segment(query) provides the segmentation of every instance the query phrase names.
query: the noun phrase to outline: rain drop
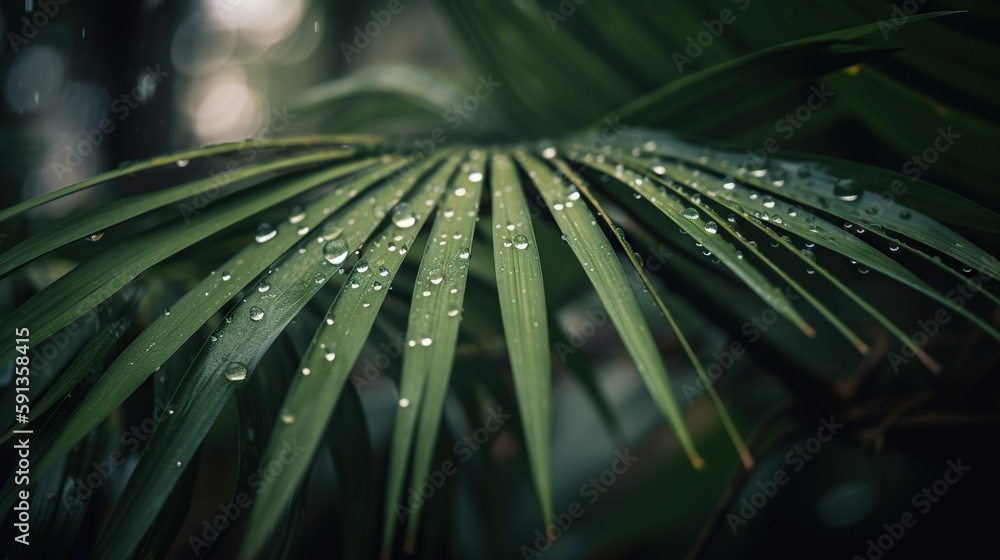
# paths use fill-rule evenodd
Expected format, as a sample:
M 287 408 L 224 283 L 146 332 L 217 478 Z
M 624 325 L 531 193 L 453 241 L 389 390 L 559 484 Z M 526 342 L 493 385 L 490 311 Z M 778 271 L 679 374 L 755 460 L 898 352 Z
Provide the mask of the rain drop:
M 853 201 L 857 199 L 860 193 L 860 189 L 856 182 L 852 179 L 846 178 L 836 180 L 833 191 L 835 196 L 845 201 Z
M 342 239 L 334 239 L 326 244 L 323 249 L 324 256 L 328 262 L 335 265 L 340 264 L 345 261 L 350 252 L 347 243 Z
M 305 209 L 301 206 L 296 206 L 291 209 L 289 218 L 289 222 L 292 224 L 298 223 L 305 219 L 306 215 Z
M 392 220 L 397 227 L 404 228 L 409 228 L 415 224 L 417 218 L 409 203 L 405 202 L 400 202 L 395 207 L 393 211 Z
M 255 239 L 259 243 L 263 243 L 275 237 L 278 231 L 268 222 L 263 222 L 258 225 Z
M 245 379 L 247 375 L 247 370 L 245 366 L 238 362 L 232 362 L 227 365 L 224 371 L 224 374 L 227 379 L 231 381 L 241 381 Z

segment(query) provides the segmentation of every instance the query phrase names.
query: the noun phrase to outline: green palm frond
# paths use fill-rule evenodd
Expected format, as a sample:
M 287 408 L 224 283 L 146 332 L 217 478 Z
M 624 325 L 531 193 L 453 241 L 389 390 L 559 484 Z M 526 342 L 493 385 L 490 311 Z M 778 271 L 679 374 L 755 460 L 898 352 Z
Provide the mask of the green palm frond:
M 391 547 L 397 514 L 392 507 L 407 481 L 420 481 L 429 468 L 455 354 L 470 262 L 492 244 L 495 277 L 528 455 L 543 516 L 551 514 L 549 375 L 541 264 L 548 257 L 537 249 L 527 204 L 541 196 L 547 218 L 554 221 L 605 307 L 645 383 L 695 467 L 701 465 L 626 271 L 643 269 L 606 207 L 637 199 L 653 213 L 647 235 L 683 249 L 695 242 L 720 261 L 732 277 L 810 337 L 840 335 L 862 355 L 868 348 L 843 314 L 830 310 L 799 281 L 809 267 L 817 270 L 936 369 L 935 363 L 902 330 L 798 247 L 804 241 L 861 263 L 969 319 L 994 339 L 1000 336 L 985 320 L 912 274 L 871 242 L 881 238 L 927 259 L 962 279 L 955 266 L 973 267 L 993 279 L 1000 275 L 996 261 L 969 241 L 915 210 L 895 205 L 887 212 L 871 212 L 878 202 L 855 177 L 840 175 L 837 162 L 814 164 L 777 155 L 760 170 L 741 165 L 739 153 L 697 145 L 658 131 L 630 130 L 598 152 L 588 150 L 584 137 L 505 148 L 451 147 L 411 165 L 391 145 L 333 136 L 319 142 L 347 146 L 330 152 L 310 139 L 280 141 L 300 149 L 292 159 L 279 153 L 255 168 L 290 170 L 263 180 L 222 194 L 193 218 L 164 217 L 198 182 L 160 193 L 127 197 L 31 237 L 4 254 L 5 273 L 102 231 L 98 254 L 47 287 L 2 322 L 7 329 L 26 325 L 39 340 L 72 324 L 91 309 L 126 289 L 133 279 L 177 254 L 210 242 L 209 235 L 235 235 L 246 244 L 190 290 L 144 330 L 97 380 L 70 414 L 56 414 L 41 428 L 40 473 L 53 467 L 214 316 L 224 316 L 181 380 L 99 544 L 98 553 L 119 557 L 136 549 L 228 400 L 247 383 L 270 346 L 321 291 L 334 290 L 337 295 L 304 351 L 259 461 L 266 465 L 294 440 L 306 458 L 314 457 L 361 351 L 401 269 L 413 269 L 412 293 L 393 296 L 410 300 L 383 537 L 384 547 Z M 309 470 L 307 459 L 292 464 L 284 477 L 264 490 L 251 522 L 249 550 L 259 550 Z M 791 282 L 829 323 L 808 325 L 766 273 L 768 269 Z M 44 395 L 46 406 L 70 394 L 77 376 L 71 374 Z M 161 218 L 138 235 L 117 236 L 132 221 L 149 215 Z M 797 271 L 780 270 L 771 259 L 784 252 L 805 262 Z M 99 342 L 79 357 L 77 371 L 110 349 Z M 288 218 L 254 227 L 248 219 L 283 209 Z M 832 221 L 840 218 L 868 228 L 868 237 L 854 236 Z M 221 150 L 184 151 L 186 158 L 209 157 Z M 727 419 L 734 441 L 749 462 L 739 434 Z M 12 504 L 14 485 L 8 480 L 3 503 Z M 1 352 L 9 360 L 17 353 L 8 339 Z M 134 169 L 148 169 L 174 159 L 159 158 Z M 409 526 L 411 542 L 419 513 L 413 511 Z M 772 251 L 753 239 L 778 241 Z M 930 260 L 922 245 L 944 257 Z M 246 167 L 237 177 L 252 178 L 255 172 Z
M 782 344 L 794 347 L 818 338 L 862 363 L 873 354 L 872 324 L 894 337 L 932 373 L 941 372 L 939 361 L 861 286 L 841 273 L 846 262 L 973 324 L 980 334 L 1000 342 L 1000 334 L 987 315 L 1000 298 L 982 284 L 1000 276 L 997 259 L 945 224 L 996 234 L 1000 215 L 943 188 L 866 165 L 783 150 L 761 159 L 731 146 L 708 144 L 683 133 L 710 131 L 835 70 L 880 59 L 891 49 L 859 42 L 881 29 L 878 24 L 855 25 L 783 42 L 754 36 L 755 53 L 737 58 L 729 36 L 681 77 L 639 60 L 675 49 L 701 7 L 667 13 L 644 1 L 649 21 L 636 22 L 602 2 L 549 37 L 543 11 L 526 11 L 526 3 L 440 1 L 441 9 L 482 68 L 493 68 L 503 83 L 494 108 L 473 113 L 459 134 L 442 142 L 376 134 L 324 134 L 209 145 L 139 161 L 0 210 L 0 224 L 22 223 L 51 202 L 92 188 L 113 198 L 27 236 L 0 255 L 0 277 L 23 283 L 29 298 L 0 322 L 7 332 L 27 327 L 33 344 L 82 327 L 66 360 L 33 374 L 33 473 L 39 489 L 70 502 L 98 447 L 101 427 L 149 383 L 156 403 L 154 431 L 95 545 L 95 557 L 162 556 L 175 540 L 196 487 L 197 464 L 209 432 L 236 414 L 239 458 L 233 495 L 250 491 L 252 477 L 280 461 L 283 474 L 256 490 L 240 552 L 246 557 L 287 558 L 299 531 L 313 468 L 329 452 L 337 475 L 346 552 L 353 558 L 371 557 L 377 539 L 383 557 L 417 548 L 419 530 L 440 522 L 441 509 L 408 500 L 408 492 L 431 477 L 453 398 L 467 422 L 516 406 L 514 425 L 541 519 L 553 530 L 553 347 L 565 340 L 552 314 L 572 297 L 593 293 L 687 463 L 701 470 L 706 437 L 689 428 L 656 334 L 670 330 L 707 391 L 728 441 L 730 458 L 750 470 L 756 461 L 699 356 L 686 316 L 700 299 L 742 319 L 748 302 L 762 303 L 783 321 Z M 327 130 L 378 130 L 386 115 L 422 125 L 461 101 L 466 92 L 434 75 L 410 68 L 374 68 L 302 94 L 296 109 L 335 117 Z M 358 388 L 373 381 L 361 367 L 367 351 L 384 339 L 401 341 L 398 363 L 379 368 L 378 381 L 395 384 L 384 493 L 376 491 L 375 454 Z M 45 528 L 77 532 L 85 507 L 37 510 Z M 634 40 L 615 44 L 616 65 L 595 54 L 587 36 L 611 41 L 616 26 L 635 24 Z M 619 429 L 585 363 L 575 371 L 613 434 Z M 168 187 L 130 195 L 132 185 L 172 174 L 181 176 Z M 968 307 L 949 290 L 956 285 L 981 293 L 990 305 Z M 20 354 L 14 338 L 0 339 L 0 364 Z M 13 506 L 18 488 L 12 476 L 0 491 L 3 507 Z M 655 246 L 671 249 L 655 266 L 641 256 Z M 240 165 L 226 160 L 249 150 L 255 155 Z M 66 553 L 67 543 L 49 543 L 53 557 Z M 3 431 L 6 442 L 18 427 L 12 419 Z M 940 12 L 911 18 L 938 21 Z M 889 188 L 906 178 L 904 193 Z M 676 279 L 688 290 L 671 294 Z

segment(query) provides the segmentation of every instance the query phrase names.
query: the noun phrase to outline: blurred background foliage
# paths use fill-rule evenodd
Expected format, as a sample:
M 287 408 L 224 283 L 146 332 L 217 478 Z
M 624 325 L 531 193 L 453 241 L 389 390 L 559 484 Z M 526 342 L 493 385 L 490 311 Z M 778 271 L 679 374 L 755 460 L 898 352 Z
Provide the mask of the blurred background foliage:
M 776 137 L 782 148 L 851 160 L 905 173 L 907 161 L 931 146 L 941 127 L 962 135 L 921 177 L 991 209 L 1000 207 L 994 153 L 1000 137 L 996 30 L 1000 5 L 986 1 L 947 2 L 710 0 L 695 2 L 569 0 L 404 0 L 402 11 L 348 61 L 343 51 L 385 1 L 235 0 L 67 2 L 29 39 L 22 20 L 41 8 L 30 0 L 5 2 L 0 10 L 0 90 L 0 208 L 131 161 L 186 146 L 255 137 L 279 111 L 296 114 L 283 134 L 312 132 L 373 132 L 422 137 L 448 121 L 428 107 L 369 94 L 360 78 L 356 101 L 330 108 L 310 104 L 327 80 L 360 75 L 384 65 L 418 67 L 471 91 L 487 75 L 502 84 L 470 125 L 455 133 L 475 142 L 523 140 L 566 134 L 623 111 L 630 126 L 657 127 L 751 150 Z M 946 372 L 934 378 L 914 362 L 894 373 L 884 357 L 893 342 L 873 327 L 867 332 L 878 352 L 864 363 L 823 340 L 805 341 L 780 321 L 718 383 L 735 416 L 759 454 L 761 465 L 746 479 L 706 399 L 694 400 L 687 417 L 709 466 L 695 474 L 680 453 L 608 325 L 554 374 L 555 511 L 564 512 L 583 482 L 608 467 L 625 441 L 640 460 L 543 555 L 547 558 L 674 558 L 691 550 L 729 488 L 736 505 L 784 463 L 785 452 L 815 433 L 820 419 L 832 414 L 849 425 L 735 536 L 724 519 L 698 553 L 710 557 L 846 557 L 863 552 L 910 504 L 911 495 L 941 476 L 947 460 L 962 457 L 974 470 L 886 555 L 900 557 L 952 556 L 992 542 L 997 466 L 997 348 L 980 332 L 956 320 L 927 347 Z M 505 429 L 487 457 L 477 456 L 426 518 L 420 545 L 428 557 L 518 557 L 542 527 L 519 449 Z M 717 280 L 709 268 L 670 273 L 670 260 L 660 278 L 699 355 L 706 357 L 746 338 L 740 326 L 765 308 Z M 232 487 L 234 403 L 208 437 L 197 474 L 174 506 L 186 514 L 174 522 L 183 536 L 195 531 Z M 339 552 L 352 535 L 378 533 L 346 509 L 312 501 L 307 506 L 297 551 Z M 936 307 L 844 262 L 829 268 L 905 326 L 933 315 Z M 768 64 L 738 65 L 706 77 L 695 73 L 795 40 L 881 21 L 887 24 L 858 41 L 822 41 Z M 558 325 L 570 332 L 599 304 L 591 294 L 575 292 L 579 276 L 545 269 L 549 301 L 559 302 Z M 387 382 L 362 396 L 374 472 L 380 476 L 395 402 Z M 114 193 L 92 189 L 37 210 L 37 221 L 5 222 L 0 244 L 11 244 L 84 204 L 95 204 Z M 169 383 L 145 388 L 99 430 L 114 439 L 168 390 Z M 805 102 L 812 86 L 822 83 L 835 95 L 787 138 L 775 122 Z M 456 393 L 479 390 L 466 376 L 496 374 L 481 361 L 500 349 L 469 346 L 456 365 Z M 725 9 L 736 18 L 679 72 L 675 57 Z M 665 327 L 657 335 L 680 396 L 695 376 Z M 104 119 L 111 118 L 115 129 L 101 136 L 93 154 L 64 170 L 68 150 Z M 104 517 L 85 517 L 74 541 L 50 544 L 58 555 L 92 546 Z M 608 428 L 580 376 L 569 370 L 592 370 L 618 432 Z M 995 255 L 997 223 L 965 224 L 958 230 Z M 147 322 L 159 303 L 177 298 L 177 288 L 154 285 L 136 323 Z M 125 483 L 118 475 L 101 488 L 90 507 L 106 513 Z M 333 492 L 332 464 L 324 458 L 313 471 L 311 492 Z M 129 193 L 160 187 L 174 179 L 156 173 L 128 186 Z M 905 5 L 918 14 L 949 10 L 969 12 L 909 22 L 896 11 Z M 26 288 L 6 280 L 3 289 L 5 315 Z M 218 557 L 232 556 L 239 539 L 224 536 L 210 551 Z M 146 92 L 126 114 L 118 101 L 138 87 Z M 265 376 L 258 374 L 246 392 L 266 396 Z M 170 549 L 169 557 L 192 557 L 182 537 Z M 419 78 L 402 69 L 396 78 L 421 90 Z M 168 72 L 160 83 L 150 83 L 147 66 Z M 445 411 L 448 430 L 456 438 L 465 432 Z M 260 406 L 267 399 L 246 396 L 239 406 Z M 495 398 L 513 408 L 512 396 L 500 388 Z M 187 270 L 164 272 L 184 285 Z M 918 273 L 934 274 L 920 263 L 910 263 Z M 899 421 L 910 408 L 924 412 Z M 911 192 L 902 201 L 920 204 Z

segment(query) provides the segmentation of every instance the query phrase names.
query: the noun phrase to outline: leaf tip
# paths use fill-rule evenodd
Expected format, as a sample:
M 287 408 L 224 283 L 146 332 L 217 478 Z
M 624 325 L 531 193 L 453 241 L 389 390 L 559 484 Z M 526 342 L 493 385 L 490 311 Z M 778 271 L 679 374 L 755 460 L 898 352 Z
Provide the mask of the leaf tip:
M 692 452 L 690 456 L 690 460 L 694 468 L 699 471 L 703 470 L 705 466 L 705 462 L 696 452 Z

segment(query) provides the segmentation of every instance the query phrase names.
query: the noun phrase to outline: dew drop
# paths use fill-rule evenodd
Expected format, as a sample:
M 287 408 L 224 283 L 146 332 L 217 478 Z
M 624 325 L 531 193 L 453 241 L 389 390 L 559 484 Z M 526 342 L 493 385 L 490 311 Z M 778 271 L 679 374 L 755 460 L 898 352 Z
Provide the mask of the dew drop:
M 429 272 L 429 279 L 432 284 L 436 285 L 440 284 L 443 280 L 443 275 L 439 269 L 435 269 Z
M 458 257 L 462 259 L 468 259 L 470 255 L 470 252 L 468 248 L 464 247 L 463 247 L 459 249 L 458 253 Z
M 253 306 L 250 310 L 250 316 L 251 320 L 256 321 L 261 320 L 264 316 L 264 311 L 261 307 L 257 306 Z
M 369 269 L 369 265 L 367 260 L 362 259 L 357 262 L 355 268 L 356 272 L 361 273 L 367 272 Z
M 275 237 L 278 231 L 268 222 L 263 222 L 258 225 L 255 239 L 259 243 L 263 243 Z
M 835 196 L 845 201 L 853 201 L 857 199 L 860 193 L 860 189 L 857 183 L 853 179 L 847 178 L 836 180 L 833 191 Z
M 468 177 L 469 181 L 474 183 L 482 181 L 483 177 L 482 173 L 477 172 L 473 172 L 468 175 Z
M 281 422 L 288 425 L 293 424 L 295 421 L 295 416 L 290 414 L 281 414 Z
M 696 220 L 700 217 L 696 208 L 690 207 L 683 210 L 683 217 L 684 217 L 690 220 Z
M 374 281 L 372 285 L 373 289 L 377 291 L 381 290 L 383 286 L 380 281 Z
M 289 218 L 289 222 L 292 224 L 298 223 L 305 219 L 306 215 L 305 209 L 301 206 L 296 206 L 291 209 Z
M 409 406 L 410 402 L 409 399 L 405 398 L 401 398 L 398 403 L 401 408 L 405 408 Z
M 185 167 L 189 164 L 189 160 L 185 159 L 178 159 L 175 163 L 177 167 L 181 168 Z
M 417 217 L 410 204 L 406 202 L 400 202 L 393 208 L 392 221 L 397 227 L 404 228 L 408 228 L 412 226 L 416 223 Z
M 97 233 L 84 237 L 85 240 L 93 242 L 99 241 L 103 236 L 105 234 L 102 232 L 98 233 Z
M 228 271 L 224 271 L 226 272 L 223 272 L 221 277 L 223 281 L 228 281 L 231 279 L 231 275 Z
M 773 198 L 769 196 L 765 196 L 762 200 L 762 203 L 765 208 L 774 208 L 775 204 L 775 202 Z
M 388 268 L 384 266 L 379 266 L 378 270 L 378 274 L 380 277 L 384 277 L 388 276 L 389 272 Z
M 523 235 L 516 235 L 513 240 L 513 244 L 516 249 L 522 250 L 528 248 L 529 244 L 527 237 Z
M 910 212 L 906 210 L 903 210 L 899 212 L 899 217 L 904 220 L 907 220 L 911 218 L 911 216 Z
M 224 370 L 224 374 L 227 379 L 231 381 L 241 381 L 245 379 L 247 375 L 247 370 L 245 366 L 238 362 L 232 362 L 226 366 Z
M 899 250 L 899 246 L 895 245 L 890 245 L 889 248 L 890 251 L 895 252 Z
M 335 239 L 326 243 L 323 249 L 324 256 L 328 262 L 335 265 L 343 263 L 346 259 L 350 252 L 347 243 L 342 239 Z
M 712 221 L 705 222 L 704 228 L 707 233 L 713 234 L 718 231 L 718 226 L 716 222 Z

